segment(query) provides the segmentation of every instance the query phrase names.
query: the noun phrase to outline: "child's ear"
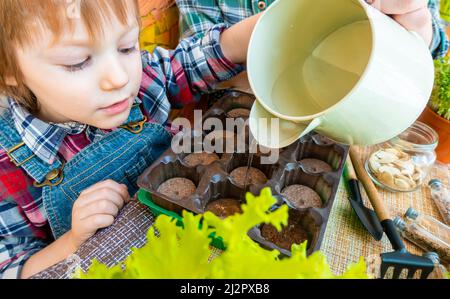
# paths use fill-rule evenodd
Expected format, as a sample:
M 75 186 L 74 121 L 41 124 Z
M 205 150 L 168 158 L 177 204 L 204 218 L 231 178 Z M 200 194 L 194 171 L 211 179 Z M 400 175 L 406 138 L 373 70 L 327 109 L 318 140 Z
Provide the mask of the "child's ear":
M 18 84 L 16 78 L 13 76 L 6 76 L 5 79 L 5 83 L 9 86 L 18 86 Z

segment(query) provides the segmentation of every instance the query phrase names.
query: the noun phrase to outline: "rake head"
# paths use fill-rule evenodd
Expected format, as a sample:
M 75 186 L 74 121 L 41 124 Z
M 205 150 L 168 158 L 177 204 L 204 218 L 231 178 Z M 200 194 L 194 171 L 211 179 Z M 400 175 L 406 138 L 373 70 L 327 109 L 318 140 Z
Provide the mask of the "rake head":
M 403 271 L 405 270 L 408 279 L 412 279 L 417 271 L 421 270 L 421 279 L 426 279 L 431 272 L 433 271 L 434 267 L 434 263 L 428 258 L 415 255 L 411 254 L 404 249 L 401 249 L 393 252 L 385 253 L 381 254 L 381 278 L 384 278 L 389 268 L 393 267 L 393 279 L 399 279 Z

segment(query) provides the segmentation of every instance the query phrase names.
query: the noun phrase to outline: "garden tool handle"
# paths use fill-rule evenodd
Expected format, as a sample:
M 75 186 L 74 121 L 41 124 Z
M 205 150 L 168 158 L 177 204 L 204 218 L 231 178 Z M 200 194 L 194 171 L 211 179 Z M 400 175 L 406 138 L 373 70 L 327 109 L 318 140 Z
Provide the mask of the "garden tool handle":
M 351 160 L 349 155 L 348 155 L 344 169 L 344 177 L 346 180 L 348 185 L 350 196 L 351 199 L 356 202 L 362 202 L 362 200 L 358 179 L 356 173 Z
M 350 156 L 348 156 L 346 162 L 346 170 L 347 180 L 356 180 L 358 179 L 352 162 Z
M 366 172 L 362 163 L 360 159 L 359 154 L 354 146 L 350 146 L 350 155 L 352 163 L 357 174 L 358 179 L 362 184 L 375 211 L 377 215 L 380 222 L 390 219 L 390 215 L 378 193 L 378 191 L 370 178 Z

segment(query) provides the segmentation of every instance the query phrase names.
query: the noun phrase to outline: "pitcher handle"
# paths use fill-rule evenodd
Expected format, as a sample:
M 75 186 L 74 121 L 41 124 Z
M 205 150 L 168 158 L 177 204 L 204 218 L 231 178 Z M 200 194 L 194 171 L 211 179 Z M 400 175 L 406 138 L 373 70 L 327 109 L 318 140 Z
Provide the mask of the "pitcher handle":
M 308 134 L 313 131 L 317 128 L 322 124 L 322 120 L 318 117 L 318 118 L 313 119 L 305 128 L 300 136 L 300 138 Z
M 282 148 L 288 146 L 320 126 L 322 122 L 321 118 L 316 118 L 307 123 L 294 122 L 289 120 L 282 119 L 275 116 L 265 109 L 257 100 L 252 107 L 249 119 L 249 127 L 254 139 L 261 145 L 268 148 Z

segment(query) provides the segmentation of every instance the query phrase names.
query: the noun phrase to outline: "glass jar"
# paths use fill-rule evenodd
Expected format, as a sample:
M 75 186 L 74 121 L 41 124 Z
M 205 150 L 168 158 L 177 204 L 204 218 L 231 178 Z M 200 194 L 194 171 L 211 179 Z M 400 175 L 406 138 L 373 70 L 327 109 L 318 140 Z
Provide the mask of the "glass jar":
M 450 227 L 431 216 L 419 213 L 419 212 L 411 207 L 405 212 L 405 217 L 411 219 L 426 230 L 447 243 L 450 244 Z
M 376 150 L 370 155 L 365 164 L 366 170 L 375 184 L 390 191 L 397 192 L 410 192 L 418 189 L 424 182 L 430 170 L 431 166 L 435 163 L 436 159 L 435 149 L 438 143 L 438 134 L 430 127 L 421 122 L 416 121 L 412 126 L 399 135 L 384 143 L 378 145 Z
M 447 279 L 446 275 L 447 271 L 445 267 L 440 263 L 440 259 L 438 254 L 434 252 L 427 252 L 422 255 L 422 256 L 427 258 L 431 260 L 434 264 L 435 265 L 434 270 L 430 274 L 427 279 Z
M 436 179 L 431 179 L 428 184 L 431 192 L 431 196 L 437 207 L 444 221 L 448 225 L 450 225 L 450 192 L 444 185 L 441 181 Z
M 397 229 L 400 233 L 402 237 L 415 244 L 422 249 L 426 251 L 436 252 L 439 255 L 440 259 L 446 263 L 450 263 L 450 245 L 446 241 L 431 233 L 415 222 L 410 220 L 405 221 L 399 217 L 394 217 L 393 222 Z

